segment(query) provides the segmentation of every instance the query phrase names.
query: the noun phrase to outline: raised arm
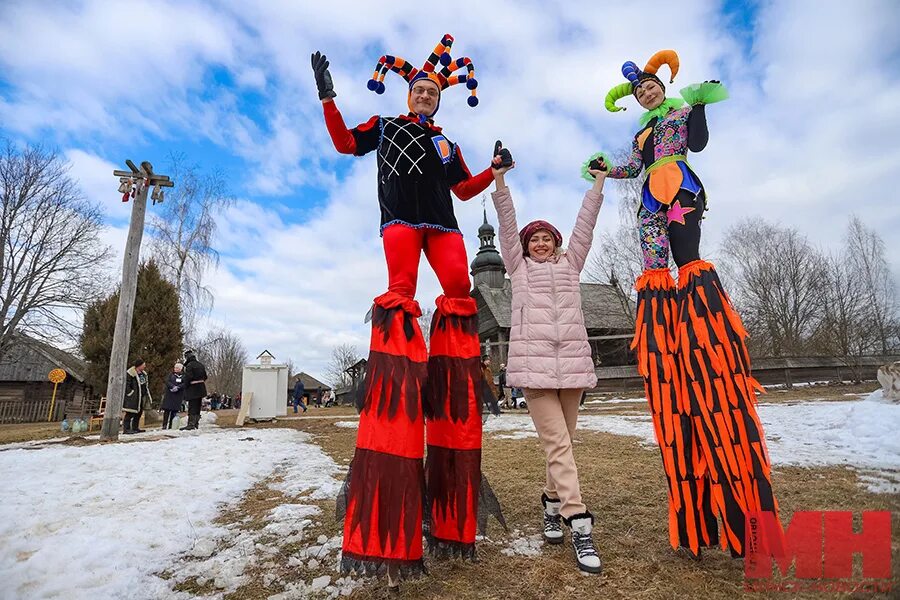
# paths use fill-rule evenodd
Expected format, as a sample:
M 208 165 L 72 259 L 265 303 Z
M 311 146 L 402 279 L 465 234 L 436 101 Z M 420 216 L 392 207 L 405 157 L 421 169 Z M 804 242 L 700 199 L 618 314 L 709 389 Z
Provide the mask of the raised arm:
M 493 180 L 492 170 L 490 166 L 485 169 L 481 172 L 473 176 L 469 170 L 465 162 L 460 148 L 456 144 L 450 164 L 448 166 L 448 176 L 450 185 L 453 192 L 459 199 L 464 201 L 468 200 L 484 191 L 490 184 Z
M 504 176 L 515 164 L 507 149 L 502 148 L 502 144 L 498 141 L 495 147 L 495 155 L 492 161 L 492 172 L 496 187 L 496 191 L 492 193 L 492 198 L 498 217 L 501 254 L 508 273 L 512 274 L 523 265 L 524 259 L 522 246 L 519 238 L 514 205 L 509 189 L 506 185 Z
M 699 104 L 692 107 L 688 117 L 687 127 L 688 131 L 688 138 L 687 142 L 688 148 L 691 152 L 700 152 L 705 148 L 708 142 L 709 135 L 705 111 L 705 105 Z
M 336 94 L 334 90 L 332 78 L 328 69 L 329 63 L 326 56 L 317 51 L 311 55 L 311 64 L 316 81 L 319 98 L 322 103 L 326 126 L 337 151 L 344 154 L 363 155 L 377 148 L 380 141 L 380 129 L 377 125 L 380 117 L 374 116 L 368 121 L 351 130 L 346 127 L 344 120 L 334 101 Z
M 642 157 L 642 153 L 638 143 L 637 136 L 633 141 L 633 145 L 629 160 L 625 165 L 611 167 L 608 172 L 608 177 L 616 179 L 624 179 L 635 178 L 641 173 L 643 166 Z
M 592 245 L 594 231 L 599 211 L 603 201 L 602 189 L 608 172 L 605 164 L 600 161 L 598 169 L 593 169 L 588 172 L 595 177 L 592 189 L 588 190 L 585 195 L 575 223 L 566 254 L 569 264 L 580 273 L 583 268 Z

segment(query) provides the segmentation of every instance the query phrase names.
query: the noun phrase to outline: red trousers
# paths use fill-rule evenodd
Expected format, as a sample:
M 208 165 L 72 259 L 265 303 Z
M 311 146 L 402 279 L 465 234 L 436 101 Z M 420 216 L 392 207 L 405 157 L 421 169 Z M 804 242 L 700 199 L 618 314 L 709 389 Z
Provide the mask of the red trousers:
M 462 234 L 427 228 L 415 228 L 397 224 L 385 228 L 383 232 L 383 243 L 389 278 L 388 291 L 410 298 L 415 298 L 420 257 L 423 251 L 438 279 L 446 296 L 452 298 L 468 298 L 470 293 L 469 266 Z

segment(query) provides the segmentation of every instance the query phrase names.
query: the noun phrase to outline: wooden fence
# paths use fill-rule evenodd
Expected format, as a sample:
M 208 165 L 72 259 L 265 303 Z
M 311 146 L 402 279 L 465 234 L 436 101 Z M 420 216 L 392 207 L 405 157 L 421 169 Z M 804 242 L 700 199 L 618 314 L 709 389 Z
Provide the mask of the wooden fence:
M 47 421 L 48 415 L 50 408 L 51 399 L 42 399 L 34 401 L 14 400 L 0 400 L 0 424 L 5 424 L 39 422 Z M 61 419 L 65 409 L 65 402 L 60 402 L 58 398 L 52 417 L 54 421 Z

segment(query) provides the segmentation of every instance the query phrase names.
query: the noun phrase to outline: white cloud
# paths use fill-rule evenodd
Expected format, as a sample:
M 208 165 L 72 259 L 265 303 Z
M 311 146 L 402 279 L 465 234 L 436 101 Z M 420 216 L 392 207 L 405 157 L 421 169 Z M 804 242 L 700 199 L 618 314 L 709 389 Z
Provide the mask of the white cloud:
M 822 245 L 838 244 L 849 212 L 856 212 L 893 247 L 900 245 L 900 204 L 892 197 L 899 160 L 900 114 L 896 112 L 900 6 L 887 0 L 857 3 L 852 10 L 833 2 L 766 2 L 759 5 L 748 53 L 715 2 L 683 2 L 662 14 L 658 4 L 634 2 L 600 9 L 595 2 L 522 3 L 507 1 L 457 3 L 452 24 L 416 19 L 420 5 L 357 3 L 144 2 L 123 4 L 92 0 L 47 11 L 28 2 L 0 7 L 0 61 L 11 88 L 0 93 L 0 116 L 5 128 L 23 136 L 62 140 L 83 187 L 119 219 L 130 205 L 118 206 L 109 162 L 88 150 L 82 140 L 209 140 L 247 162 L 245 190 L 258 195 L 220 215 L 224 260 L 210 279 L 217 298 L 211 318 L 237 330 L 253 355 L 266 346 L 280 357 L 292 356 L 303 370 L 321 374 L 333 344 L 350 341 L 364 353 L 369 333 L 361 321 L 373 297 L 385 289 L 387 279 L 377 232 L 374 156 L 358 159 L 337 156 L 327 136 L 308 63 L 309 53 L 319 48 L 330 56 L 340 109 L 351 126 L 376 113 L 393 114 L 405 110 L 405 85 L 390 74 L 385 95 L 374 95 L 364 87 L 381 52 L 421 62 L 448 27 L 455 36 L 454 53 L 474 58 L 481 105 L 470 110 L 464 89 L 445 92 L 438 121 L 461 147 L 473 172 L 485 167 L 495 138 L 511 147 L 519 166 L 509 177 L 523 222 L 541 217 L 570 232 L 585 184 L 578 176 L 579 165 L 590 152 L 629 147 L 639 109 L 632 100 L 626 113 L 609 114 L 602 108 L 606 90 L 621 81 L 620 64 L 629 59 L 640 64 L 659 48 L 676 48 L 683 64 L 671 94 L 690 82 L 719 77 L 729 85 L 731 100 L 708 108 L 711 139 L 707 149 L 691 159 L 709 190 L 711 208 L 704 226 L 705 248 L 714 250 L 725 229 L 742 217 L 757 216 L 796 226 Z M 472 259 L 483 212 L 477 198 L 455 207 Z M 302 212 L 276 202 L 309 184 L 328 188 L 319 204 Z M 431 306 L 439 286 L 423 260 L 418 297 L 424 309 Z M 615 226 L 617 190 L 610 184 L 598 228 Z M 240 98 L 249 89 L 265 101 L 257 112 L 242 112 Z M 227 70 L 236 86 L 212 85 L 212 69 Z M 54 45 L 28 43 L 53 38 Z M 340 182 L 334 173 L 349 167 Z

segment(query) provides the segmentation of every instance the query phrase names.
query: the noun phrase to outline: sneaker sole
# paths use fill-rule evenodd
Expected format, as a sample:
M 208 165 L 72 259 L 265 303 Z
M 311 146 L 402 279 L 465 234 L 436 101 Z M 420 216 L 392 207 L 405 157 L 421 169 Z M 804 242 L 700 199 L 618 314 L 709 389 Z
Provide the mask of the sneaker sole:
M 554 545 L 559 545 L 564 543 L 564 539 L 563 536 L 561 536 L 557 538 L 549 537 L 545 535 L 544 540 L 548 543 Z
M 578 567 L 580 571 L 592 574 L 600 574 L 602 571 L 602 563 L 599 567 L 593 568 L 595 567 L 590 567 L 580 564 L 582 563 L 577 563 Z

